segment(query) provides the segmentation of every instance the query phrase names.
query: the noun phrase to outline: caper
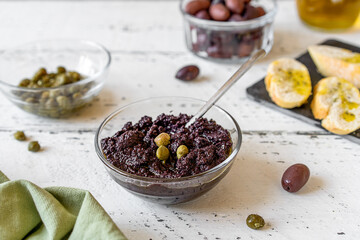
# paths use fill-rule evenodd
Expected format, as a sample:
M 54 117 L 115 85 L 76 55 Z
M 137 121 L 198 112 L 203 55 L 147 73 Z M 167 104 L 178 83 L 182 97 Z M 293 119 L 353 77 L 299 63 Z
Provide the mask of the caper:
M 71 88 L 70 86 L 68 90 L 70 94 L 73 94 L 78 92 L 79 91 L 79 87 L 77 86 L 71 86 Z
M 19 141 L 25 141 L 26 139 L 26 137 L 23 131 L 16 131 L 14 134 L 14 138 Z
M 41 97 L 42 99 L 46 99 L 50 97 L 50 95 L 49 91 L 44 91 L 43 93 L 42 91 Z
M 265 223 L 264 219 L 260 216 L 256 214 L 251 214 L 247 217 L 246 222 L 247 226 L 253 229 L 258 229 L 262 228 L 265 224 Z
M 158 147 L 163 146 L 167 146 L 170 142 L 170 135 L 164 132 L 160 134 L 154 139 L 154 141 Z
M 36 103 L 37 101 L 35 98 L 31 97 L 27 98 L 25 101 L 28 103 Z
M 56 77 L 56 81 L 54 85 L 56 86 L 60 86 L 65 85 L 69 83 L 71 83 L 71 82 L 69 78 L 66 74 L 58 74 Z
M 53 90 L 49 92 L 49 97 L 51 98 L 55 98 L 60 95 L 60 91 L 56 90 Z
M 159 147 L 156 152 L 156 156 L 159 160 L 163 161 L 163 165 L 168 158 L 169 158 L 170 154 L 169 149 L 164 146 L 163 145 Z
M 46 108 L 51 109 L 57 106 L 57 103 L 55 99 L 51 98 L 47 100 L 45 104 L 45 106 Z
M 31 141 L 28 145 L 28 150 L 34 152 L 38 152 L 40 149 L 40 143 L 39 145 L 38 141 Z
M 47 74 L 47 72 L 45 68 L 40 68 L 35 74 L 33 78 L 34 81 L 37 81 L 38 80 L 43 76 Z
M 58 66 L 57 69 L 57 73 L 65 73 L 66 71 L 65 67 L 61 66 Z
M 79 92 L 77 92 L 73 94 L 72 97 L 74 100 L 77 99 L 81 98 L 82 96 L 83 95 Z
M 26 87 L 32 82 L 28 79 L 23 79 L 19 84 L 20 87 Z
M 68 97 L 64 96 L 58 96 L 57 98 L 56 96 L 56 101 L 61 108 L 65 109 L 69 109 L 71 107 L 71 103 Z
M 176 154 L 177 154 L 177 158 L 179 159 L 189 153 L 189 152 L 188 148 L 184 145 L 180 145 L 177 149 Z
M 77 81 L 81 80 L 81 75 L 77 72 L 69 72 L 70 76 L 75 80 L 73 81 Z

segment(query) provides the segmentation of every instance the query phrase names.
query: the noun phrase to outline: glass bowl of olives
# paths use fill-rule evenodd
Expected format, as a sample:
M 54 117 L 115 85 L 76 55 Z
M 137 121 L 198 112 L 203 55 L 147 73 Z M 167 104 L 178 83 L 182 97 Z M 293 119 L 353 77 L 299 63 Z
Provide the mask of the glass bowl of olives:
M 162 116 L 162 124 L 171 122 L 172 126 L 179 126 L 186 123 L 175 120 L 163 116 L 190 116 L 196 113 L 206 102 L 201 100 L 183 97 L 157 97 L 143 100 L 124 106 L 108 116 L 101 124 L 95 135 L 95 151 L 113 180 L 128 191 L 137 196 L 149 201 L 161 204 L 176 204 L 189 201 L 204 194 L 220 182 L 229 171 L 239 151 L 242 140 L 241 130 L 235 119 L 223 109 L 215 105 L 203 117 L 214 120 L 227 134 L 230 144 L 230 150 L 219 163 L 208 168 L 201 172 L 179 177 L 172 175 L 178 168 L 179 164 L 186 168 L 195 168 L 191 163 L 187 161 L 188 166 L 184 165 L 184 158 L 194 150 L 187 142 L 188 149 L 179 143 L 174 158 L 170 159 L 159 157 L 159 150 L 167 148 L 172 152 L 176 140 L 185 138 L 192 139 L 189 135 L 180 135 L 172 127 L 166 129 L 171 137 L 158 141 L 162 135 L 157 130 L 157 119 Z M 135 126 L 146 126 L 150 128 L 145 138 L 133 136 L 134 130 L 122 133 L 123 129 L 130 126 L 131 121 Z M 117 152 L 124 139 L 130 140 L 130 147 L 125 146 L 124 150 L 129 153 L 130 158 L 126 159 Z M 120 159 L 120 165 L 116 165 L 106 154 L 110 151 L 114 151 L 115 159 Z M 113 141 L 114 145 L 104 149 L 104 139 Z M 151 159 L 158 158 L 158 163 L 145 160 L 145 155 Z M 149 147 L 144 151 L 139 151 L 144 144 Z M 213 133 L 209 133 L 208 138 L 216 138 Z M 203 151 L 203 155 L 211 155 L 210 151 Z M 221 147 L 217 144 L 216 151 L 221 151 Z M 124 163 L 131 167 L 124 170 Z M 153 132 L 158 137 L 154 138 L 150 137 Z M 162 146 L 158 147 L 161 142 L 165 143 L 166 147 Z M 147 119 L 146 123 L 139 121 L 139 119 Z M 139 167 L 134 168 L 138 159 Z M 155 144 L 155 149 L 150 147 Z M 203 137 L 201 141 L 207 141 Z M 149 121 L 153 123 L 150 127 Z M 200 167 L 204 166 L 202 161 Z M 173 160 L 173 165 L 169 164 Z
M 7 50 L 0 54 L 0 89 L 8 99 L 20 108 L 30 113 L 45 117 L 56 118 L 67 117 L 90 102 L 99 94 L 105 82 L 110 64 L 111 58 L 109 51 L 101 45 L 91 41 L 75 40 L 45 40 L 41 41 L 32 42 Z
M 186 45 L 191 52 L 200 57 L 217 62 L 228 63 L 243 63 L 254 52 L 260 49 L 264 49 L 267 53 L 271 50 L 273 43 L 273 24 L 277 9 L 277 5 L 276 0 L 182 0 L 180 4 L 180 9 L 183 14 Z

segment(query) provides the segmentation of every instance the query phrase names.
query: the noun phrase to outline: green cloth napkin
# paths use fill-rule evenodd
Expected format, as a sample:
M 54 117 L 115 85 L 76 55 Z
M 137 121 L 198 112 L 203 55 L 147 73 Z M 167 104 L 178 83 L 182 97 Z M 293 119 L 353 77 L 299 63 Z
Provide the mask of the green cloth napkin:
M 34 239 L 38 240 L 47 239 L 45 240 L 68 239 L 72 240 L 89 239 L 122 240 L 126 238 L 118 228 L 100 205 L 88 191 L 78 189 L 62 187 L 51 187 L 43 189 L 28 181 L 24 180 L 20 180 L 10 181 L 0 170 L 0 240 Z

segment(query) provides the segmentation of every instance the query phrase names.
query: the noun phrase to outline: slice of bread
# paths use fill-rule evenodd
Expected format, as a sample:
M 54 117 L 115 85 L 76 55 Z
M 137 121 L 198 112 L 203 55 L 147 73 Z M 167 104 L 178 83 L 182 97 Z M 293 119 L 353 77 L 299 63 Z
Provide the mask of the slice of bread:
M 307 47 L 312 59 L 317 67 L 319 72 L 326 77 L 336 76 L 337 77 L 343 78 L 351 82 L 358 88 L 360 88 L 360 53 L 356 53 L 346 49 L 330 46 L 318 45 Z
M 346 80 L 336 77 L 328 77 L 320 80 L 314 88 L 314 96 L 311 103 L 311 107 L 313 114 L 316 119 L 322 119 L 322 126 L 329 131 L 338 134 L 348 134 L 360 128 L 360 92 L 353 84 Z
M 308 98 L 311 94 L 312 87 L 310 78 L 309 73 L 305 65 L 293 59 L 289 58 L 283 58 L 277 60 L 273 62 L 269 65 L 265 79 L 266 88 L 273 102 L 279 106 L 285 108 L 291 108 L 298 107 L 306 103 Z

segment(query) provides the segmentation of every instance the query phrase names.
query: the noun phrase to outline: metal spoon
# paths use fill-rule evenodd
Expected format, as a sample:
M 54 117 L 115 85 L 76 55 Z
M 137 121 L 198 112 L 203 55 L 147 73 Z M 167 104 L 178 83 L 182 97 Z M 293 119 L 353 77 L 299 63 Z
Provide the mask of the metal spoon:
M 196 119 L 200 118 L 222 97 L 233 84 L 243 76 L 258 59 L 262 57 L 266 54 L 265 50 L 261 49 L 251 55 L 249 59 L 243 64 L 240 67 L 230 78 L 206 103 L 190 120 L 186 125 L 185 127 L 188 127 L 196 121 Z

